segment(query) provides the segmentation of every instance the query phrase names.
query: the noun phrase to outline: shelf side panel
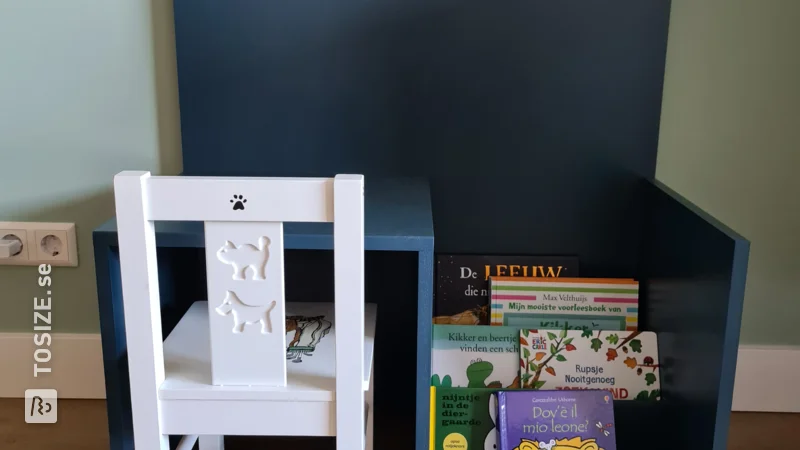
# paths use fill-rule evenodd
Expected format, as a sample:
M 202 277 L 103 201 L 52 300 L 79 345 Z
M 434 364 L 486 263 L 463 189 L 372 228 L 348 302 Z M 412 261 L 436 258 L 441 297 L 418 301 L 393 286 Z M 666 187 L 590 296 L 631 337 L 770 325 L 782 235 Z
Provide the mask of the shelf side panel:
M 726 448 L 740 330 L 749 247 L 748 241 L 661 183 L 647 183 L 649 211 L 643 234 L 641 269 L 642 277 L 641 324 L 658 333 L 662 375 L 662 401 L 676 412 L 668 425 L 675 442 L 681 448 L 722 450 Z

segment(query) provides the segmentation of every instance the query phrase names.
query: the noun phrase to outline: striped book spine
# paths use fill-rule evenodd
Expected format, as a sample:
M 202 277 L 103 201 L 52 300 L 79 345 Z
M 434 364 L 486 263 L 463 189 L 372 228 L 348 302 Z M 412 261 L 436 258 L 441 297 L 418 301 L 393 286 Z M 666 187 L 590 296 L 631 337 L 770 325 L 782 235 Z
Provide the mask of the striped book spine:
M 624 329 L 635 331 L 638 327 L 638 305 L 639 289 L 637 281 L 629 279 L 574 278 L 570 279 L 516 278 L 510 277 L 491 277 L 490 281 L 491 325 L 510 325 L 504 316 L 513 312 L 516 316 L 528 314 L 538 317 L 550 315 L 556 316 L 609 317 L 624 317 Z

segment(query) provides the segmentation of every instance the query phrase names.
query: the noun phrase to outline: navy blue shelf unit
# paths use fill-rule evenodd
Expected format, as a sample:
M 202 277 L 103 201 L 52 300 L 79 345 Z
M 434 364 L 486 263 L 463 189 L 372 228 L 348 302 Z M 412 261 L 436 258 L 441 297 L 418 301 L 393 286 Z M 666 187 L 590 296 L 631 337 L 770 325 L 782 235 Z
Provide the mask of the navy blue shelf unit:
M 641 282 L 640 328 L 658 332 L 663 396 L 659 403 L 616 402 L 616 429 L 620 450 L 648 447 L 655 449 L 725 450 L 727 438 L 749 243 L 654 179 L 670 0 L 594 2 L 468 2 L 452 0 L 256 2 L 245 0 L 174 0 L 175 26 L 184 174 L 231 176 L 330 176 L 340 173 L 364 173 L 367 199 L 367 297 L 379 303 L 376 367 L 375 448 L 426 450 L 428 443 L 430 332 L 434 253 L 578 254 L 582 276 L 635 277 Z M 131 429 L 115 231 L 111 221 L 94 232 L 112 448 L 130 450 Z M 159 224 L 157 240 L 162 277 L 171 281 L 162 286 L 164 329 L 167 334 L 189 301 L 204 296 L 202 235 L 199 225 Z M 286 228 L 288 300 L 318 298 L 329 291 L 330 237 L 327 229 L 306 224 Z M 323 281 L 308 283 L 309 273 Z

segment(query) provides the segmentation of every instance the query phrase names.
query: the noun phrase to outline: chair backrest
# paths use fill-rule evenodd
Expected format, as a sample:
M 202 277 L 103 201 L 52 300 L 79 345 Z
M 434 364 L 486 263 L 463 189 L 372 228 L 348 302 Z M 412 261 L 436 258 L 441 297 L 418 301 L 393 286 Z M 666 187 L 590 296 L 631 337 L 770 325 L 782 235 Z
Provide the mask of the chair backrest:
M 363 401 L 364 343 L 364 223 L 363 175 L 338 175 L 333 178 L 264 178 L 153 176 L 148 172 L 123 171 L 116 176 L 114 183 L 122 285 L 129 363 L 154 374 L 142 395 L 155 395 L 164 377 L 164 367 L 154 221 L 204 221 L 213 384 L 282 386 L 286 384 L 286 346 L 283 256 L 283 222 L 333 222 L 334 280 L 334 315 L 340 325 L 336 331 L 336 397 Z

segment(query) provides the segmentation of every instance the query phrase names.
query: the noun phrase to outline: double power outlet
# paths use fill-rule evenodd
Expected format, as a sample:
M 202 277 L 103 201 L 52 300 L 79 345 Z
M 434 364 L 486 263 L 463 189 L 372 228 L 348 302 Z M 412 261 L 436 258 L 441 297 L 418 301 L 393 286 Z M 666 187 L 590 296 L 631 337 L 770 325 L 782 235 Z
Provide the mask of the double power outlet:
M 19 250 L 7 257 L 0 258 L 0 265 L 38 265 L 44 263 L 56 266 L 78 266 L 77 241 L 74 223 L 24 222 L 0 222 L 0 240 L 16 240 L 20 242 Z

